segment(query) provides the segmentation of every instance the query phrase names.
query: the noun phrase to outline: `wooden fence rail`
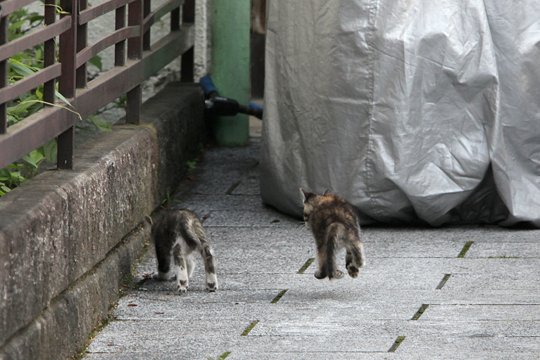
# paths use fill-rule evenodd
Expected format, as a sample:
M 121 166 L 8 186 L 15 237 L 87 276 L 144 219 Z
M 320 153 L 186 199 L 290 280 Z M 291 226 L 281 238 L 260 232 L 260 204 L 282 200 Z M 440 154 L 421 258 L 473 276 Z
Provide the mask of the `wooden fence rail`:
M 33 0 L 0 0 L 0 169 L 21 158 L 26 154 L 56 137 L 58 145 L 57 166 L 62 169 L 72 169 L 73 163 L 74 125 L 79 116 L 83 118 L 93 114 L 99 109 L 123 95 L 127 95 L 126 119 L 127 123 L 138 124 L 142 100 L 142 82 L 178 57 L 182 55 L 182 81 L 193 81 L 193 54 L 194 36 L 193 32 L 194 0 L 168 0 L 152 9 L 151 0 L 110 0 L 90 7 L 87 0 L 61 0 L 59 8 L 54 0 L 44 0 L 43 5 L 44 24 L 15 40 L 8 39 L 8 20 L 10 14 L 34 2 Z M 17 54 L 42 44 L 44 51 L 43 68 L 13 83 L 8 83 L 9 59 Z M 47 104 L 41 110 L 8 127 L 7 112 L 8 106 L 25 94 L 36 89 L 43 84 L 43 103 Z M 114 46 L 114 67 L 88 82 L 86 65 L 95 56 Z M 115 20 L 110 25 L 110 30 L 92 44 L 88 44 L 87 32 L 91 21 L 113 11 Z M 166 14 L 170 14 L 170 28 L 166 35 L 151 44 L 150 28 Z M 71 106 L 63 103 L 66 98 Z

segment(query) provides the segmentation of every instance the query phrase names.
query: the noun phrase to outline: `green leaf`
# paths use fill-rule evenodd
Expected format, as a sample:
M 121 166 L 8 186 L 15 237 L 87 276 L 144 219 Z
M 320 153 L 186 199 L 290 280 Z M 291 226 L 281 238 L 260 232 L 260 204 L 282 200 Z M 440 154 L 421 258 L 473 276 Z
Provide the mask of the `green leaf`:
M 72 108 L 73 106 L 71 104 L 59 91 L 55 90 L 55 96 L 60 100 L 70 107 Z
M 127 96 L 125 95 L 123 95 L 119 97 L 113 102 L 115 103 L 117 107 L 122 108 L 126 107 L 127 103 Z
M 23 161 L 27 164 L 31 166 L 32 168 L 37 169 L 39 165 L 45 158 L 45 157 L 41 151 L 37 150 L 33 150 L 32 152 L 23 157 Z
M 0 196 L 2 196 L 6 194 L 11 191 L 11 189 L 5 185 L 1 183 L 0 184 Z
M 14 125 L 16 123 L 20 121 L 21 120 L 17 118 L 8 112 L 7 117 L 8 126 Z
M 43 86 L 39 86 L 41 87 L 36 88 L 35 93 L 36 98 L 39 100 L 43 100 Z
M 57 144 L 56 140 L 51 140 L 41 148 L 43 148 L 43 153 L 46 160 L 50 162 L 56 162 L 57 156 Z
M 10 183 L 11 183 L 13 187 L 19 186 L 20 184 L 26 180 L 26 178 L 18 171 L 13 171 L 15 172 L 11 172 L 11 174 Z
M 38 70 L 34 68 L 17 60 L 14 58 L 10 58 L 8 61 L 11 69 L 16 73 L 21 76 L 23 77 L 32 75 Z
M 196 169 L 197 165 L 197 160 L 190 160 L 192 161 L 187 161 L 186 164 L 189 170 L 193 170 Z
M 21 184 L 25 179 L 20 172 L 19 169 L 23 165 L 15 163 L 9 165 L 5 168 L 0 170 L 0 184 L 13 188 Z
M 7 110 L 8 115 L 15 117 L 18 119 L 24 118 L 30 111 L 32 107 L 36 106 L 36 103 L 28 102 L 21 102 L 16 105 L 11 107 L 8 107 Z
M 35 12 L 29 13 L 27 18 L 30 23 L 33 24 L 42 22 L 44 20 L 44 16 Z
M 94 66 L 101 71 L 103 70 L 103 66 L 101 57 L 99 55 L 95 55 L 97 56 L 92 57 L 88 62 L 92 65 Z
M 99 130 L 103 132 L 107 132 L 112 131 L 112 125 L 103 118 L 102 117 L 93 115 L 88 118 L 90 122 L 92 122 Z

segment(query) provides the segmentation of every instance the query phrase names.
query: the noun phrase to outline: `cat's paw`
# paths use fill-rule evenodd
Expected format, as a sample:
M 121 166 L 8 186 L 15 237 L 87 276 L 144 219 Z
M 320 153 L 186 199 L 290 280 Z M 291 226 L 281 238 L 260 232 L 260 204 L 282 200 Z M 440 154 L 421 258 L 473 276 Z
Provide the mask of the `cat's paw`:
M 218 288 L 218 282 L 216 274 L 212 272 L 213 273 L 207 273 L 206 280 L 206 288 L 209 292 L 213 292 L 217 290 Z
M 334 279 L 340 279 L 344 277 L 344 275 L 343 271 L 339 270 L 335 270 L 333 276 Z
M 214 291 L 218 290 L 218 286 L 217 282 L 213 283 L 207 283 L 206 286 L 207 291 L 212 292 L 216 292 Z
M 188 281 L 179 281 L 177 284 L 177 288 L 178 292 L 182 293 L 186 293 L 189 286 L 187 282 Z
M 156 273 L 158 274 L 154 273 L 149 277 L 152 279 L 158 281 L 167 281 L 171 280 L 171 276 L 167 273 L 160 272 Z
M 347 270 L 350 277 L 355 278 L 358 276 L 359 272 L 359 268 L 353 265 L 349 265 L 348 267 L 347 265 Z
M 316 270 L 314 274 L 315 278 L 319 279 L 319 280 L 323 279 L 327 277 L 326 273 L 319 270 Z

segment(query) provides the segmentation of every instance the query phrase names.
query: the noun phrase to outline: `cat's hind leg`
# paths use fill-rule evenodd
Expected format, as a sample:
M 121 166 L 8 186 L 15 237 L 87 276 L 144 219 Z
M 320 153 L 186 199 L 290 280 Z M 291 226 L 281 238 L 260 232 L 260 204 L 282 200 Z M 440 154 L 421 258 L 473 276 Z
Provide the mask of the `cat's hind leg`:
M 186 262 L 187 268 L 188 278 L 192 278 L 193 273 L 195 269 L 196 265 L 192 254 L 191 254 L 187 256 L 186 257 Z
M 187 262 L 184 256 L 181 251 L 180 245 L 176 244 L 173 248 L 173 257 L 177 275 L 177 288 L 179 292 L 187 292 L 189 285 L 189 280 L 187 266 Z
M 218 282 L 215 267 L 214 256 L 213 251 L 209 245 L 204 241 L 202 241 L 201 250 L 201 255 L 203 259 L 204 263 L 205 270 L 206 276 L 206 287 L 208 291 L 213 292 L 218 289 Z
M 320 280 L 328 277 L 329 280 L 342 278 L 344 274 L 342 271 L 336 268 L 335 261 L 334 249 L 332 245 L 330 246 L 324 245 L 318 248 L 317 247 L 318 270 L 314 274 L 315 278 Z
M 329 224 L 326 234 L 326 242 L 325 247 L 322 252 L 325 262 L 325 270 L 329 280 L 342 278 L 345 274 L 337 268 L 336 259 L 336 253 L 338 250 L 340 241 L 344 235 L 344 228 L 341 224 L 337 223 Z
M 317 247 L 317 257 L 318 269 L 314 274 L 315 278 L 319 279 L 323 279 L 327 277 L 327 271 L 326 267 L 327 261 L 327 254 L 326 247 L 327 246 L 323 245 Z
M 351 246 L 348 247 L 346 255 L 346 267 L 349 274 L 352 278 L 356 278 L 359 273 L 359 269 L 365 265 L 365 256 L 362 242 L 357 239 L 351 242 Z
M 346 257 L 345 259 L 346 263 L 346 267 L 350 276 L 354 278 L 357 277 L 358 273 L 358 268 L 354 266 L 353 262 L 353 258 L 352 253 L 348 248 L 346 251 Z
M 171 270 L 171 244 L 165 239 L 158 239 L 162 242 L 157 241 L 155 246 L 158 269 L 157 275 L 154 275 L 153 278 L 160 281 L 166 281 L 170 279 L 173 275 L 170 270 Z

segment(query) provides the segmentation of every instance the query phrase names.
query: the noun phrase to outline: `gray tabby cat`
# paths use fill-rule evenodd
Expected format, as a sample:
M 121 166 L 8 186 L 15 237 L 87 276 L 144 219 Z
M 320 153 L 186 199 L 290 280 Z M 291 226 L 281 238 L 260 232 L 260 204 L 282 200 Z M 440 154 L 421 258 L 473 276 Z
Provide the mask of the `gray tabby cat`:
M 341 248 L 346 248 L 346 267 L 349 274 L 352 278 L 357 278 L 360 268 L 365 265 L 365 256 L 362 242 L 360 238 L 360 229 L 359 220 L 355 208 L 343 199 L 327 191 L 322 195 L 311 193 L 300 189 L 303 195 L 304 209 L 303 216 L 305 221 L 310 227 L 316 241 L 318 264 L 318 269 L 315 273 L 316 279 L 333 278 L 342 278 L 344 273 L 336 268 L 336 254 Z
M 170 209 L 162 212 L 158 217 L 152 226 L 152 237 L 154 241 L 158 265 L 158 269 L 157 280 L 169 280 L 176 275 L 178 291 L 182 292 L 186 292 L 189 285 L 189 279 L 192 275 L 194 268 L 193 252 L 197 250 L 203 258 L 206 275 L 206 286 L 207 290 L 212 292 L 218 289 L 217 277 L 215 272 L 215 268 L 213 252 L 207 241 L 204 229 L 201 222 L 193 211 L 185 209 Z M 171 260 L 173 261 L 174 270 L 171 274 Z

